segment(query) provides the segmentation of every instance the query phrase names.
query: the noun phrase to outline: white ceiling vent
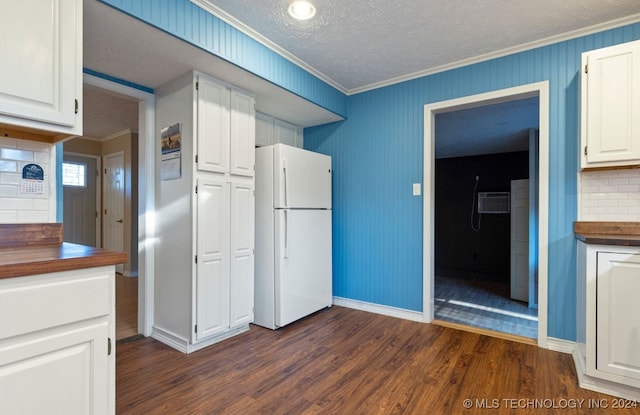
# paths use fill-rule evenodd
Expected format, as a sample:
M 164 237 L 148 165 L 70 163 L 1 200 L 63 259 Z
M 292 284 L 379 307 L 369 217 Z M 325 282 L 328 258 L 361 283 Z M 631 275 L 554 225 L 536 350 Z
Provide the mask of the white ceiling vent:
M 478 213 L 485 214 L 503 214 L 510 213 L 510 192 L 478 192 Z

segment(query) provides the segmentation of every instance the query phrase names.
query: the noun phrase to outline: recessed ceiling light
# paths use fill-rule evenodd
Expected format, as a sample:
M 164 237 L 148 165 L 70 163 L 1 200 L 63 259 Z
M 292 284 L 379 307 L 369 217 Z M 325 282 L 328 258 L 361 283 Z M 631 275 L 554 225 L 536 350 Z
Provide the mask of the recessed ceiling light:
M 310 3 L 306 1 L 295 1 L 289 6 L 288 11 L 290 15 L 294 18 L 298 20 L 306 20 L 310 19 L 314 16 L 316 12 L 316 8 Z

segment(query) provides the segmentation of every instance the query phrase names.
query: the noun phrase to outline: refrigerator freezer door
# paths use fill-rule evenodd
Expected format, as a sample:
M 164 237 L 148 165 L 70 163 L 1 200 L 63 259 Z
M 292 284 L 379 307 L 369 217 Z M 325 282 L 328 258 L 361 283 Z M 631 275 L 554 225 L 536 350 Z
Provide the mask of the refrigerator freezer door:
M 274 147 L 274 177 L 275 181 L 274 196 L 274 208 L 304 208 L 331 209 L 331 157 L 321 154 L 277 143 Z
M 332 269 L 331 228 L 331 210 L 276 210 L 274 214 L 276 227 L 275 292 L 276 326 L 281 327 L 332 304 Z

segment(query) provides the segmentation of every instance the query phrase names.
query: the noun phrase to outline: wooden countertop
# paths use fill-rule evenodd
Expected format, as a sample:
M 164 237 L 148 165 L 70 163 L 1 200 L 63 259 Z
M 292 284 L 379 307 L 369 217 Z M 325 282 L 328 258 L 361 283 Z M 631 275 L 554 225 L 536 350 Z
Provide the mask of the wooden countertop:
M 640 246 L 640 222 L 574 222 L 574 232 L 577 239 L 588 244 L 615 245 L 622 246 Z
M 0 279 L 54 272 L 57 272 L 125 263 L 127 259 L 126 253 L 113 251 L 70 243 L 62 242 L 62 224 L 0 224 Z

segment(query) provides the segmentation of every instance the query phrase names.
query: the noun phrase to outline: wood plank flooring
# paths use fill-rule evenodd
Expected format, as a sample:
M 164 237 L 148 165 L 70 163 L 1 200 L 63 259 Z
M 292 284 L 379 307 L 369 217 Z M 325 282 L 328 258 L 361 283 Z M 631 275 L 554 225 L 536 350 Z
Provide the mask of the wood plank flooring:
M 120 340 L 129 337 L 134 336 L 138 333 L 137 328 L 138 286 L 138 277 L 126 277 L 121 274 L 116 274 L 115 282 L 116 286 L 116 340 Z
M 183 354 L 150 338 L 120 341 L 117 345 L 117 411 L 118 415 L 133 414 L 435 414 L 611 414 L 611 409 L 595 409 L 586 406 L 590 399 L 614 401 L 612 397 L 578 388 L 572 356 L 529 345 L 433 325 L 415 322 L 334 306 L 275 332 L 252 325 L 250 331 L 188 355 Z M 639 414 L 640 409 L 617 409 L 615 415 Z M 581 408 L 567 409 L 561 406 L 582 399 Z M 465 399 L 471 399 L 471 409 L 464 408 Z M 518 400 L 539 400 L 538 404 Z M 546 408 L 553 404 L 559 408 Z

